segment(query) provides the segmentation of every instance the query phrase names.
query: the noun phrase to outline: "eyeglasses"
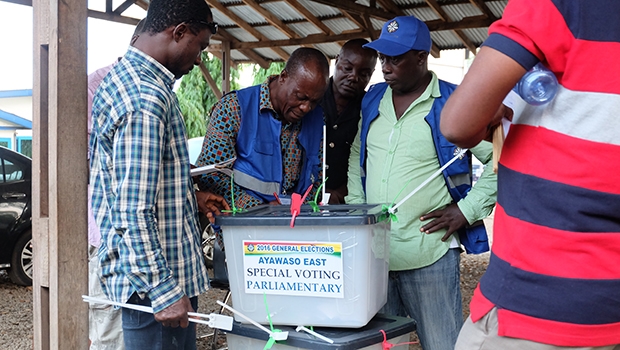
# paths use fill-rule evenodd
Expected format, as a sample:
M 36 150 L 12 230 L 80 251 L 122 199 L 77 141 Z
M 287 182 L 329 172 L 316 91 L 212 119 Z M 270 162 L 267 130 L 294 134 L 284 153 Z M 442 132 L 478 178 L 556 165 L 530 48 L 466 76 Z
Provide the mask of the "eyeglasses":
M 216 34 L 219 26 L 218 23 L 214 22 L 202 21 L 198 21 L 196 22 L 207 26 L 212 34 Z
M 198 24 L 206 26 L 212 34 L 216 34 L 219 26 L 218 23 L 199 20 L 188 20 L 190 21 L 182 22 L 187 25 L 194 24 Z M 190 27 L 190 31 L 191 29 L 192 33 L 196 34 L 192 28 Z

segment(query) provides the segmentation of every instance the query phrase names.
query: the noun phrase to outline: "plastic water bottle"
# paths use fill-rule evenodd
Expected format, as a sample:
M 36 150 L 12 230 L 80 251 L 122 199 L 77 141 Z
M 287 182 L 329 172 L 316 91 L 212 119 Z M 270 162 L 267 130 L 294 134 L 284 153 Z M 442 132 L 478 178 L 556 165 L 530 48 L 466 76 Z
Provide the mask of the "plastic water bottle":
M 554 74 L 540 63 L 537 63 L 531 70 L 527 72 L 515 86 L 513 89 L 523 100 L 529 104 L 538 106 L 550 102 L 556 95 L 558 88 L 558 81 Z

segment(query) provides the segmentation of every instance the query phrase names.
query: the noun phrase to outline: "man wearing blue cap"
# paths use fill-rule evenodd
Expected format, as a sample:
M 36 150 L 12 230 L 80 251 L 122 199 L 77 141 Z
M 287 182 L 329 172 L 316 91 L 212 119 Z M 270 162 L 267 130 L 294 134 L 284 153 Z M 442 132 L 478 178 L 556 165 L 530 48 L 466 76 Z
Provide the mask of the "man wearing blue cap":
M 397 213 L 398 220 L 391 223 L 390 271 L 388 285 L 388 300 L 381 312 L 394 315 L 409 316 L 417 321 L 417 331 L 424 350 L 452 350 L 463 321 L 459 268 L 461 244 L 471 253 L 481 253 L 488 250 L 486 232 L 480 220 L 490 214 L 496 201 L 496 178 L 491 166 L 487 166 L 475 187 L 471 186 L 471 153 L 486 165 L 492 162 L 492 145 L 485 141 L 472 149 L 418 191 L 415 196 L 401 205 Z M 442 107 L 456 86 L 440 80 L 427 66 L 427 60 L 432 44 L 429 30 L 423 22 L 411 16 L 395 18 L 384 24 L 380 38 L 364 46 L 378 51 L 385 82 L 371 86 L 362 102 L 362 119 L 358 134 L 352 147 L 350 160 L 347 203 L 396 203 L 426 180 L 461 151 L 439 133 L 439 119 Z

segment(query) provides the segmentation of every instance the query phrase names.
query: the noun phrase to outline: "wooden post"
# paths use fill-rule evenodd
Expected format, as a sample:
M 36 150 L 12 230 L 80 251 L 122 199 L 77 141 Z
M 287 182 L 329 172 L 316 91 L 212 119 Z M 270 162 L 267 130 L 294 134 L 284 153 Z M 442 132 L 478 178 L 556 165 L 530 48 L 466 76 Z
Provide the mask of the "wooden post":
M 34 60 L 35 64 L 33 98 L 34 107 L 33 150 L 33 240 L 35 262 L 33 287 L 34 303 L 34 350 L 88 349 L 88 304 L 81 302 L 81 294 L 87 294 L 87 175 L 88 171 L 86 133 L 87 94 L 86 61 L 86 34 L 87 2 L 80 0 L 34 0 Z
M 225 94 L 229 92 L 231 87 L 230 84 L 230 51 L 231 53 L 230 41 L 223 41 L 222 44 L 222 84 L 222 93 Z

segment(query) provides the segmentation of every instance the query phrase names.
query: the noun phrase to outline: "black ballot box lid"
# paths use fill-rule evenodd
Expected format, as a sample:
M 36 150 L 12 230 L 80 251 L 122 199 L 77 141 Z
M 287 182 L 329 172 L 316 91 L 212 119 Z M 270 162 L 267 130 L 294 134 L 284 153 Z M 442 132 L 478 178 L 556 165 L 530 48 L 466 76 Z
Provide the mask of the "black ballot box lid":
M 382 205 L 372 204 L 362 204 L 358 205 L 335 205 L 319 206 L 319 211 L 315 213 L 310 205 L 302 205 L 299 213 L 295 220 L 295 226 L 347 226 L 370 225 L 376 224 L 382 220 Z M 216 216 L 216 224 L 223 227 L 226 226 L 289 226 L 291 221 L 292 216 L 290 206 L 286 205 L 261 205 L 236 213 L 226 213 Z
M 378 314 L 365 326 L 360 328 L 348 328 L 314 327 L 313 331 L 334 341 L 334 343 L 329 343 L 303 331 L 296 332 L 296 327 L 290 326 L 274 326 L 274 328 L 284 332 L 288 331 L 288 338 L 284 341 L 277 341 L 278 344 L 305 349 L 328 350 L 355 350 L 373 345 L 382 343 L 384 339 L 381 329 L 385 332 L 387 340 L 410 333 L 416 329 L 416 325 L 414 320 L 409 318 Z M 228 333 L 250 338 L 266 342 L 269 340 L 269 335 L 264 331 L 250 324 L 243 324 L 239 322 L 234 322 L 232 330 L 227 332 Z

